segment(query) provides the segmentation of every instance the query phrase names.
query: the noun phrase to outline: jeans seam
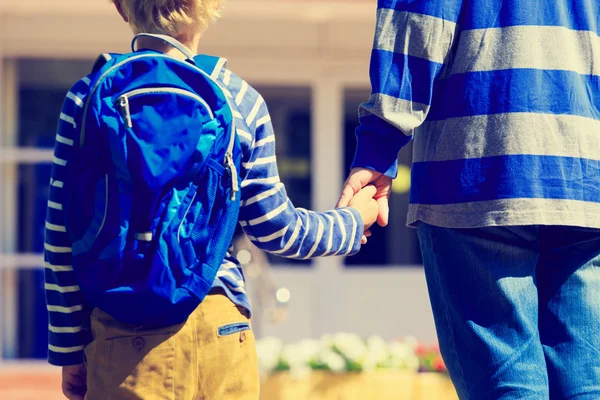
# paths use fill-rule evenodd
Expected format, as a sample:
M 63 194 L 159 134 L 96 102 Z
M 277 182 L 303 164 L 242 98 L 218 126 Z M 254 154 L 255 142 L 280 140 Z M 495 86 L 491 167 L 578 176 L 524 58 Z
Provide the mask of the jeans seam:
M 435 251 L 432 251 L 433 258 L 434 262 L 434 274 L 436 283 L 438 287 L 444 308 L 444 314 L 446 325 L 448 329 L 450 335 L 452 351 L 457 361 L 459 360 L 458 353 L 456 349 L 454 336 L 454 332 L 451 325 L 450 320 L 451 320 L 449 308 L 443 288 L 441 281 L 438 269 L 438 262 L 437 257 Z M 463 393 L 467 393 L 467 387 L 466 382 L 464 378 L 464 373 L 461 362 L 457 362 L 459 372 L 460 376 L 460 384 L 461 384 Z M 430 243 L 433 243 L 433 235 L 431 226 L 427 226 L 427 229 Z

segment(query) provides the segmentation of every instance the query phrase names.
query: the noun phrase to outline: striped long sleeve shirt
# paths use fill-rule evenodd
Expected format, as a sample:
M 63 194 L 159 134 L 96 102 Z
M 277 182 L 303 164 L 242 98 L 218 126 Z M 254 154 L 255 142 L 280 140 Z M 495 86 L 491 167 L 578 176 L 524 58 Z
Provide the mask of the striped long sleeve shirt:
M 376 33 L 371 61 L 371 99 L 360 107 L 360 125 L 357 129 L 358 148 L 353 166 L 371 168 L 391 176 L 395 176 L 397 152 L 415 136 L 408 224 L 420 221 L 444 227 L 463 228 L 504 225 L 550 224 L 600 228 L 600 73 L 599 2 L 591 0 L 378 0 Z
M 241 192 L 242 198 L 239 223 L 254 244 L 266 251 L 288 258 L 309 259 L 314 257 L 351 255 L 359 251 L 363 228 L 362 218 L 355 209 L 345 208 L 319 213 L 293 207 L 278 173 L 275 150 L 275 137 L 267 106 L 258 92 L 224 66 L 219 75 L 214 77 L 224 90 L 230 101 L 236 121 L 237 133 L 241 141 L 243 155 Z M 85 295 L 80 290 L 71 263 L 71 244 L 65 225 L 63 211 L 63 190 L 64 168 L 69 161 L 83 107 L 89 89 L 90 79 L 86 77 L 75 84 L 67 95 L 60 117 L 54 153 L 46 226 L 45 259 L 46 294 L 49 317 L 49 362 L 55 365 L 71 365 L 83 363 L 83 349 L 91 338 L 86 327 L 89 320 L 89 311 L 86 307 Z M 214 286 L 222 288 L 234 303 L 250 311 L 250 304 L 245 290 L 244 279 L 240 263 L 229 253 L 217 274 Z

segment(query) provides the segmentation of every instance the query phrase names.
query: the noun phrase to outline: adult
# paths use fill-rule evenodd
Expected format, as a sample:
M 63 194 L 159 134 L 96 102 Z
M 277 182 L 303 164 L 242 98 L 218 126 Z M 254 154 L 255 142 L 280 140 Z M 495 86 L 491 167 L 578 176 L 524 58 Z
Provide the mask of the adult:
M 592 0 L 379 0 L 376 33 L 371 63 L 372 97 L 360 107 L 356 157 L 338 205 L 344 206 L 360 188 L 373 181 L 378 188 L 381 226 L 387 224 L 387 200 L 396 170 L 397 152 L 415 136 L 408 224 L 417 228 L 441 351 L 461 399 L 600 399 L 600 120 L 600 75 L 599 2 Z

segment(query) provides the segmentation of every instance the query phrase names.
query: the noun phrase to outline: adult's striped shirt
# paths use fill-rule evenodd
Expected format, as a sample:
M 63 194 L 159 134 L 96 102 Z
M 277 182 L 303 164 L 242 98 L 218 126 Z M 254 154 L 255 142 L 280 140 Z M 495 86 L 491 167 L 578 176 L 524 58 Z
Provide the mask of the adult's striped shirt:
M 378 0 L 377 25 L 370 70 L 372 93 L 370 100 L 360 107 L 360 125 L 357 129 L 358 148 L 353 166 L 370 168 L 395 176 L 397 152 L 415 136 L 408 224 L 413 225 L 418 221 L 449 228 L 542 224 L 600 228 L 600 73 L 599 2 L 592 0 Z
M 318 213 L 295 207 L 288 197 L 277 170 L 275 138 L 267 106 L 259 93 L 239 77 L 223 66 L 220 72 L 212 77 L 221 85 L 231 104 L 243 152 L 240 224 L 253 243 L 263 250 L 288 258 L 307 259 L 316 257 L 354 254 L 359 250 L 363 231 L 363 223 L 360 215 L 355 209 L 347 208 Z M 81 292 L 72 267 L 72 245 L 65 226 L 64 207 L 64 173 L 77 139 L 83 109 L 89 89 L 90 77 L 85 77 L 74 85 L 66 97 L 60 117 L 56 139 L 47 213 L 45 244 L 45 269 L 47 305 L 49 316 L 49 362 L 55 365 L 74 365 L 83 363 L 83 349 L 91 340 L 88 328 L 90 310 L 86 305 L 85 294 Z M 219 270 L 213 286 L 221 288 L 236 305 L 251 311 L 240 263 L 229 253 Z

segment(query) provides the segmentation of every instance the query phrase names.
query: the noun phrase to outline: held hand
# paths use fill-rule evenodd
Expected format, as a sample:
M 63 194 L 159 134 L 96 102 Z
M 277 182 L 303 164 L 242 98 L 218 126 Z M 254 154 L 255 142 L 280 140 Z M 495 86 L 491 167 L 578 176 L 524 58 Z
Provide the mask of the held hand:
M 391 192 L 392 182 L 392 178 L 386 176 L 378 172 L 364 168 L 354 168 L 351 172 L 344 185 L 337 207 L 346 207 L 354 196 L 363 188 L 370 183 L 374 185 L 376 189 L 376 193 L 374 197 L 378 204 L 379 208 L 377 222 L 382 227 L 388 225 L 389 215 L 389 209 L 388 200 Z M 366 243 L 366 237 L 370 236 L 370 232 L 366 231 L 362 243 Z
M 87 374 L 86 366 L 83 364 L 70 366 L 64 366 L 62 369 L 62 390 L 67 399 L 72 400 L 84 400 L 84 397 L 87 391 L 87 386 L 86 382 Z
M 357 193 L 350 201 L 348 206 L 356 209 L 360 213 L 363 220 L 364 228 L 364 232 L 367 232 L 370 227 L 377 221 L 378 211 L 379 211 L 377 202 L 374 198 L 377 189 L 372 185 L 368 185 Z

